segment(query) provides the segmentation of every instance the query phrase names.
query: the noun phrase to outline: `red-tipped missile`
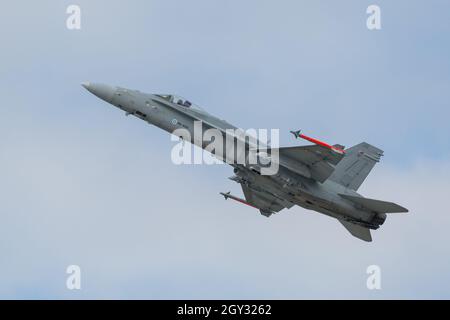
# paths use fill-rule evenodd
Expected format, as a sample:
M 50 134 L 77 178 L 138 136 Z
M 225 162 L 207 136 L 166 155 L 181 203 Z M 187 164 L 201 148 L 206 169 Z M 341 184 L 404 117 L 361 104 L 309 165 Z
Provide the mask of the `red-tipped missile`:
M 330 149 L 335 152 L 342 154 L 346 153 L 345 152 L 343 147 L 342 146 L 334 145 L 334 146 L 319 140 L 305 135 L 301 133 L 301 130 L 296 130 L 298 131 L 290 131 L 296 138 L 300 138 L 304 139 L 313 143 Z
M 240 198 L 230 194 L 230 192 L 224 193 L 225 192 L 220 192 L 220 194 L 224 196 L 225 200 L 227 200 L 229 198 L 242 203 L 257 209 L 259 209 L 259 208 L 249 203 L 243 199 Z

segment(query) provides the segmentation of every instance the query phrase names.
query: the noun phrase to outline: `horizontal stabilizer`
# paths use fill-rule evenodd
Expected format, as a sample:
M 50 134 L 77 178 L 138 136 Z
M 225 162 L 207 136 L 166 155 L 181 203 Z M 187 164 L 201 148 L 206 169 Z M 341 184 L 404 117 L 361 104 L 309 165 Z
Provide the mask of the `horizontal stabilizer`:
M 409 210 L 397 204 L 390 202 L 372 199 L 357 196 L 353 196 L 344 194 L 338 194 L 343 198 L 349 200 L 358 205 L 366 209 L 380 213 L 398 213 L 407 212 Z
M 344 227 L 355 237 L 368 242 L 371 242 L 372 240 L 370 229 L 364 227 L 344 220 L 339 220 Z

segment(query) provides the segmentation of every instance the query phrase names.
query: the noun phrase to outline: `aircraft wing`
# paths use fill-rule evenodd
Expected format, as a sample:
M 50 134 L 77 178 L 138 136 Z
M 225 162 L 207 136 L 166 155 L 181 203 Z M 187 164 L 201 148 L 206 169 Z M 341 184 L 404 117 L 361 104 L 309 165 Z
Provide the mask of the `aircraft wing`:
M 334 166 L 340 162 L 345 155 L 334 151 L 328 148 L 318 145 L 310 145 L 308 146 L 282 147 L 278 149 L 281 165 L 285 165 L 289 168 L 289 162 L 292 163 L 298 162 L 305 166 L 309 172 L 310 178 L 323 183 L 334 171 Z M 297 172 L 304 175 L 304 172 Z M 294 171 L 296 171 L 294 167 Z
M 262 214 L 268 217 L 272 214 L 280 211 L 285 208 L 290 208 L 294 205 L 287 201 L 280 199 L 269 193 L 260 191 L 256 191 L 241 183 L 241 185 L 246 201 L 251 205 L 259 209 Z

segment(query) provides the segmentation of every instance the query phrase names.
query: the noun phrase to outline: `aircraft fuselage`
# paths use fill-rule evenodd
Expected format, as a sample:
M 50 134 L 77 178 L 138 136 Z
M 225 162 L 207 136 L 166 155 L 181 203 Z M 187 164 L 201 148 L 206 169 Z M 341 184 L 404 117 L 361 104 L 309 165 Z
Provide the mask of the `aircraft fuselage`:
M 352 202 L 341 198 L 338 194 L 343 193 L 352 195 L 357 193 L 329 180 L 321 183 L 291 170 L 281 165 L 275 175 L 263 175 L 259 174 L 257 165 L 228 163 L 234 167 L 235 181 L 246 184 L 250 187 L 263 185 L 266 190 L 277 197 L 282 201 L 287 201 L 307 209 L 313 210 L 335 218 L 361 224 L 368 228 L 375 229 L 384 222 L 385 216 L 356 207 Z M 198 109 L 169 100 L 164 96 L 144 93 L 119 87 L 112 87 L 107 85 L 86 83 L 82 85 L 93 94 L 122 110 L 127 114 L 135 116 L 170 133 L 182 128 L 190 132 L 190 142 L 204 149 L 209 145 L 202 139 L 195 139 L 195 122 L 202 121 L 202 130 L 214 128 L 219 130 L 223 135 L 223 140 L 227 138 L 227 129 L 234 130 L 238 128 L 227 122 Z M 246 142 L 246 149 L 256 147 L 249 142 Z M 227 151 L 224 147 L 222 158 L 226 158 Z

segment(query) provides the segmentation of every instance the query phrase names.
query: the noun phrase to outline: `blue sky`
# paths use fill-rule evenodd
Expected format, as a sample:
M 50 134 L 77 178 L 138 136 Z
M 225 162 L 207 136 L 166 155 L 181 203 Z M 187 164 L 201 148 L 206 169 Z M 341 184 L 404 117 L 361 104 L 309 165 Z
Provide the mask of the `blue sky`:
M 36 3 L 21 1 L 5 4 L 0 15 L 0 35 L 3 42 L 0 83 L 3 101 L 0 111 L 0 191 L 2 195 L 0 235 L 0 298 L 450 298 L 448 227 L 450 220 L 446 200 L 450 186 L 449 108 L 450 104 L 450 4 L 446 1 L 271 1 L 192 1 L 40 1 Z M 280 128 L 281 145 L 295 145 L 289 130 L 301 128 L 308 134 L 349 147 L 364 140 L 385 150 L 385 156 L 369 177 L 360 192 L 369 197 L 396 201 L 410 209 L 409 215 L 391 215 L 369 245 L 353 239 L 335 220 L 295 207 L 267 220 L 250 208 L 222 200 L 218 192 L 231 190 L 239 195 L 239 187 L 227 179 L 232 170 L 226 166 L 174 166 L 170 160 L 171 136 L 136 119 L 132 119 L 86 92 L 79 84 L 87 79 L 151 92 L 176 93 L 189 98 L 211 112 L 240 127 Z M 77 263 L 82 268 L 82 291 L 70 291 L 65 288 L 65 267 Z M 370 291 L 365 287 L 367 265 L 378 264 L 382 271 L 382 291 Z M 82 8 L 82 30 L 66 30 L 66 6 L 75 3 Z M 366 27 L 366 7 L 372 3 L 381 6 L 382 31 L 369 31 Z

